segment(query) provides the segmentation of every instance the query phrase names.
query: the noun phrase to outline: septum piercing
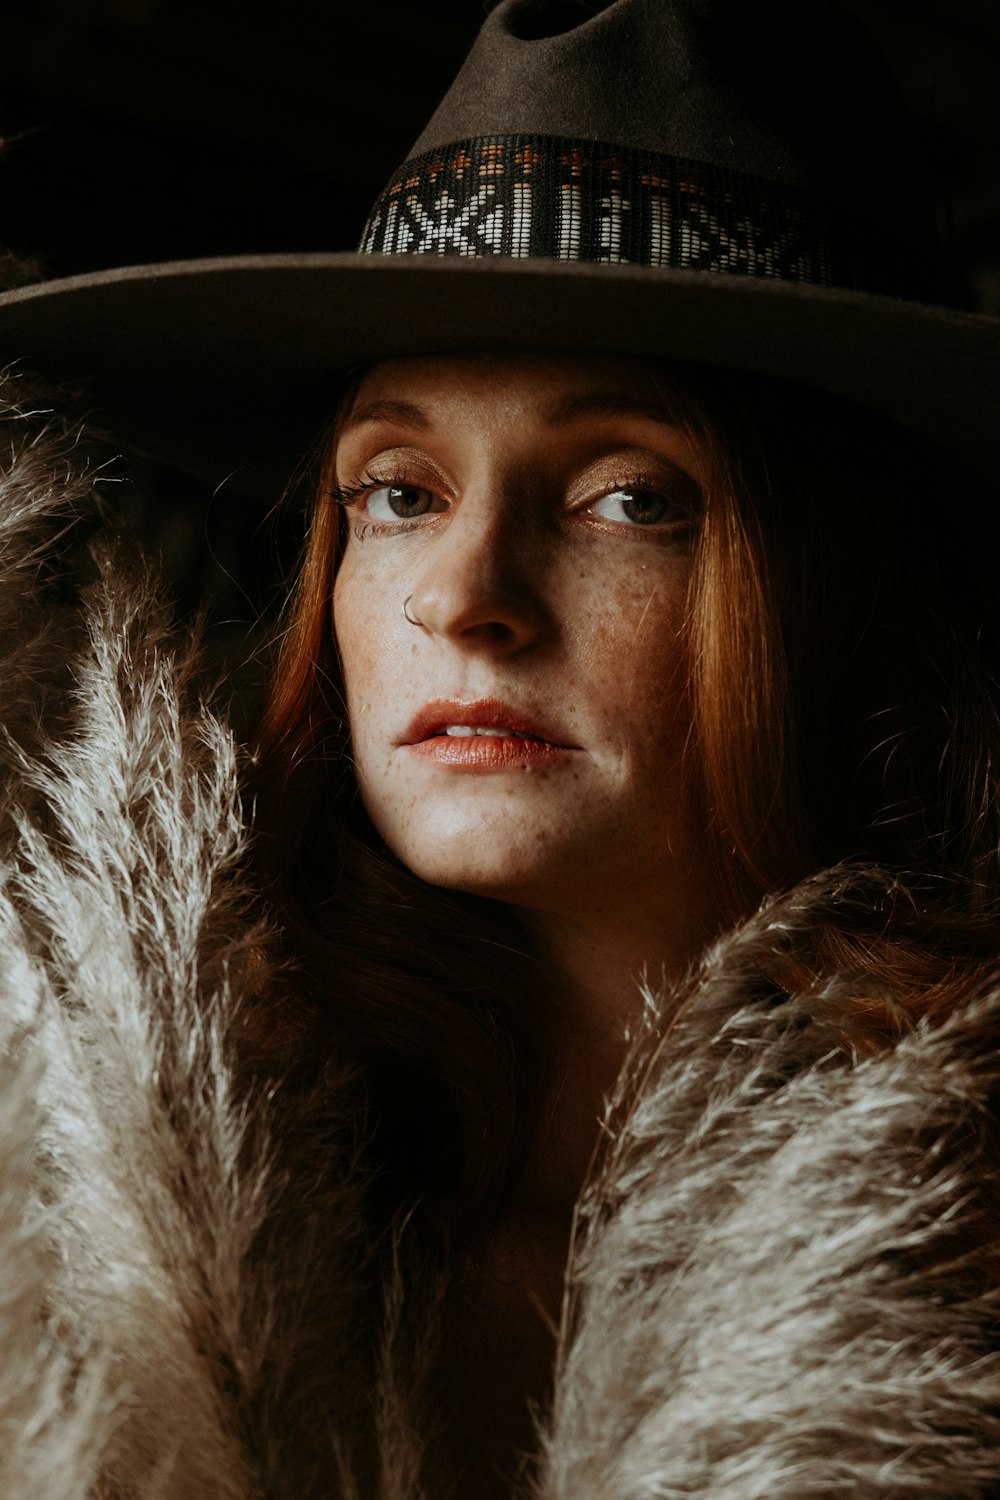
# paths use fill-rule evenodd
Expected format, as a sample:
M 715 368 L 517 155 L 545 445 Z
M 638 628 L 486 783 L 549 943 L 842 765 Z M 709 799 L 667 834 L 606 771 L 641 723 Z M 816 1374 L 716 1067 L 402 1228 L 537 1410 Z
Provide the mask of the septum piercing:
M 402 608 L 402 612 L 408 623 L 419 628 L 424 628 L 423 622 L 411 616 L 408 610 L 409 603 L 413 596 L 411 593 L 404 601 Z

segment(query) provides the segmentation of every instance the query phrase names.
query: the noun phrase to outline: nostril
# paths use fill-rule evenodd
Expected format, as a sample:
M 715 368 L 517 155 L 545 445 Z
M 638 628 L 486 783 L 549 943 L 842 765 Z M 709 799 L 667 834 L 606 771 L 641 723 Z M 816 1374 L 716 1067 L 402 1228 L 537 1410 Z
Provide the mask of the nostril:
M 456 619 L 453 623 L 454 634 L 467 638 L 500 643 L 513 639 L 517 633 L 514 625 L 503 618 L 498 618 L 488 613 L 479 618 L 475 613 L 465 618 Z
M 616 0 L 509 0 L 504 18 L 505 28 L 510 35 L 520 40 L 532 41 L 566 34 L 575 30 L 616 2 Z M 496 0 L 488 9 L 495 9 L 505 0 Z

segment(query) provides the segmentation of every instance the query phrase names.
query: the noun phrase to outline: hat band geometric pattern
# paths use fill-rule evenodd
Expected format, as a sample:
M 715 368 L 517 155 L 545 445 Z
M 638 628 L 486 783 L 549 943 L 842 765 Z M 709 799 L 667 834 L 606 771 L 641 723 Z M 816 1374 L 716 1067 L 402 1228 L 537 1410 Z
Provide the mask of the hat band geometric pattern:
M 368 254 L 526 257 L 667 267 L 907 295 L 901 279 L 904 246 L 888 246 L 879 228 L 845 216 L 834 219 L 809 192 L 687 159 L 576 138 L 518 134 L 468 138 L 404 162 L 376 201 L 358 248 Z

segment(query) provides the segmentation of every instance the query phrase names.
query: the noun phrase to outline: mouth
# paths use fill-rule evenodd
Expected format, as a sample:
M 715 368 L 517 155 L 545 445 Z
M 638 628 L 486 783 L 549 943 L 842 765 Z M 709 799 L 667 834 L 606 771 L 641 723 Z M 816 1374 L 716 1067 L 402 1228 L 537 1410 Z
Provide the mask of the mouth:
M 580 749 L 555 729 L 534 719 L 500 699 L 482 699 L 466 702 L 442 699 L 430 702 L 419 711 L 401 739 L 400 744 L 426 759 L 445 765 L 469 769 L 505 769 L 563 758 Z
M 506 737 L 540 741 L 544 742 L 543 737 L 518 731 L 507 727 L 475 727 L 464 725 L 448 725 L 444 727 L 443 732 L 445 736 L 460 738 L 473 737 L 492 737 L 501 738 Z
M 499 699 L 483 699 L 465 702 L 441 699 L 428 703 L 417 714 L 400 741 L 401 745 L 414 745 L 433 739 L 507 738 L 546 744 L 559 749 L 575 749 L 580 748 L 560 738 L 557 733 L 534 721 L 525 714 Z

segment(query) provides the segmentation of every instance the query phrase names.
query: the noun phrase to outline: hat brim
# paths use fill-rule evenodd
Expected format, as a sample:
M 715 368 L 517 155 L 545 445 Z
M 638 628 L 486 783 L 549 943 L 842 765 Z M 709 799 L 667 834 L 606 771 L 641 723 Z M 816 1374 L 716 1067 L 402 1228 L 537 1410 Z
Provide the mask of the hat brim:
M 251 493 L 261 490 L 261 475 L 287 472 L 328 411 L 337 372 L 361 362 L 413 354 L 534 350 L 648 356 L 718 365 L 786 378 L 854 399 L 1000 475 L 1000 319 L 839 289 L 709 273 L 577 262 L 364 255 L 346 252 L 218 258 L 102 271 L 24 287 L 0 296 L 0 358 L 79 386 L 116 439 L 217 484 L 228 478 Z

